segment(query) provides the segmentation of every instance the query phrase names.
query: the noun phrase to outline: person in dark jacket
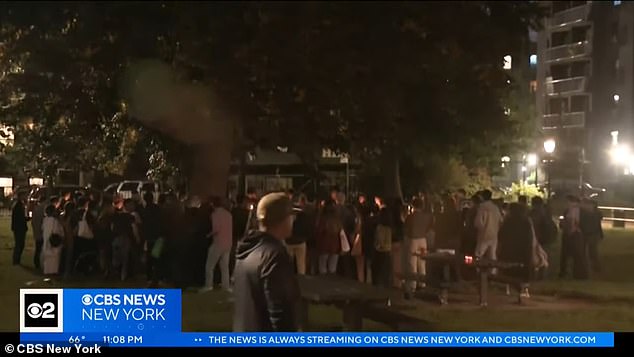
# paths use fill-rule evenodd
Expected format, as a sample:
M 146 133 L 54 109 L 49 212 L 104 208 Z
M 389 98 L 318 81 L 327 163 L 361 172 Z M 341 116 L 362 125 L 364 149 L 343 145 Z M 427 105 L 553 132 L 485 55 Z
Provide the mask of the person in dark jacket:
M 501 261 L 513 263 L 522 263 L 523 267 L 505 269 L 505 273 L 515 278 L 528 282 L 531 278 L 533 250 L 533 230 L 532 223 L 527 212 L 527 207 L 519 203 L 512 203 L 509 208 L 509 213 L 503 223 L 499 233 L 498 258 Z
M 12 209 L 11 230 L 13 231 L 15 244 L 13 254 L 13 265 L 20 265 L 21 257 L 25 244 L 26 233 L 28 229 L 27 224 L 28 219 L 26 216 L 24 200 L 25 202 L 25 193 L 19 193 Z
M 160 278 L 159 259 L 153 257 L 152 252 L 155 244 L 160 237 L 164 236 L 161 217 L 161 211 L 158 205 L 154 203 L 154 197 L 153 193 L 148 191 L 144 194 L 143 199 L 145 203 L 145 206 L 141 213 L 143 228 L 142 232 L 144 240 L 147 244 L 146 255 L 146 273 L 149 286 L 156 286 Z
M 45 208 L 47 204 L 47 198 L 43 195 L 39 200 L 38 204 L 33 211 L 31 222 L 33 236 L 35 244 L 34 260 L 34 265 L 37 270 L 41 270 L 41 255 L 43 244 L 43 223 L 45 216 Z
M 233 275 L 235 264 L 235 252 L 237 248 L 237 243 L 245 236 L 250 212 L 248 203 L 244 194 L 238 194 L 236 201 L 237 204 L 233 207 L 231 211 L 233 227 L 232 229 L 233 237 L 232 248 L 231 248 L 229 268 L 230 270 L 230 274 Z
M 603 230 L 601 224 L 603 217 L 598 207 L 597 202 L 590 199 L 584 199 L 582 205 L 580 227 L 586 243 L 589 262 L 589 266 L 593 272 L 600 272 L 601 268 L 598 255 L 598 244 L 603 238 Z
M 96 219 L 90 210 L 90 202 L 87 198 L 82 196 L 78 200 L 77 209 L 71 218 L 73 227 L 77 227 L 77 231 L 74 240 L 75 245 L 74 246 L 72 262 L 73 266 L 78 265 L 78 268 L 87 272 L 96 267 L 97 259 L 97 246 L 94 238 L 94 234 L 96 223 Z M 83 232 L 80 228 L 80 225 L 84 226 Z M 87 256 L 91 253 L 96 253 L 93 255 Z
M 239 242 L 236 254 L 235 279 L 234 292 L 235 296 L 233 328 L 234 332 L 276 332 L 285 331 L 290 332 L 297 331 L 296 306 L 299 301 L 299 288 L 290 259 L 283 242 L 292 235 L 293 221 L 293 208 L 291 202 L 284 193 L 273 193 L 265 196 L 261 199 L 257 207 L 258 231 L 251 231 L 247 237 Z
M 293 225 L 293 234 L 285 243 L 291 260 L 294 260 L 296 264 L 297 273 L 304 276 L 306 272 L 306 255 L 307 251 L 306 242 L 312 240 L 315 230 L 315 220 L 310 208 L 307 205 L 307 200 L 306 195 L 302 194 L 299 196 L 296 218 Z

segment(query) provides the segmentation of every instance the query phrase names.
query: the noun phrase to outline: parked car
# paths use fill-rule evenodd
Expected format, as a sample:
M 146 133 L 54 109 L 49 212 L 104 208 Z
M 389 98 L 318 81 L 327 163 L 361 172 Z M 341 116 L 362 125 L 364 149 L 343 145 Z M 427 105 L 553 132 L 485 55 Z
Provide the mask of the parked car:
M 110 195 L 114 195 L 117 191 L 118 188 L 120 184 L 120 182 L 119 182 L 108 185 L 103 191 Z
M 568 180 L 553 180 L 551 183 L 552 196 L 564 196 L 570 194 L 578 194 L 583 191 L 584 196 L 597 199 L 601 197 L 607 190 L 607 189 L 594 186 L 587 182 L 585 182 L 580 187 L 578 181 Z
M 139 199 L 146 192 L 152 192 L 154 196 L 154 201 L 157 202 L 160 194 L 170 190 L 165 186 L 160 183 L 151 181 L 143 181 L 127 180 L 120 183 L 119 184 L 116 190 L 116 194 L 117 194 L 124 199 L 132 198 L 138 195 Z

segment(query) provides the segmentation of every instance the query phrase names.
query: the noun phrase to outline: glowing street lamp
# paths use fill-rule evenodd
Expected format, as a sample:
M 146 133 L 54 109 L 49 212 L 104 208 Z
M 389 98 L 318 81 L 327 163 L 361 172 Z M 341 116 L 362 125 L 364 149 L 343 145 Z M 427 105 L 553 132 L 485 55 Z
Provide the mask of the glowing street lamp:
M 511 160 L 509 156 L 503 156 L 501 159 L 501 166 L 502 168 L 506 167 L 507 164 L 510 163 Z
M 619 165 L 627 165 L 630 158 L 630 149 L 628 145 L 622 144 L 614 146 L 610 152 L 610 155 L 613 163 Z
M 612 146 L 614 146 L 618 145 L 618 141 L 619 131 L 617 130 L 610 132 L 612 139 Z
M 556 148 L 556 142 L 555 140 L 551 138 L 544 141 L 544 144 L 543 144 L 545 152 L 549 155 L 552 156 Z M 551 174 L 552 158 L 549 158 L 548 162 L 547 163 L 547 196 L 548 200 L 550 199 L 551 191 Z
M 527 155 L 527 164 L 532 167 L 537 165 L 537 163 L 538 159 L 536 154 L 532 153 Z
M 550 154 L 554 153 L 554 152 L 556 148 L 556 141 L 553 139 L 549 139 L 545 141 L 544 142 L 544 149 L 546 153 Z

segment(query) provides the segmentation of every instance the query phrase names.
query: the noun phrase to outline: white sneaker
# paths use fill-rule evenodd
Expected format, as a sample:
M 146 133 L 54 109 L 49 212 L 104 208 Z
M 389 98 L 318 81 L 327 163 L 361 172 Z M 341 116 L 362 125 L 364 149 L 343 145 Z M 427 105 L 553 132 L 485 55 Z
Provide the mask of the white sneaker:
M 530 298 L 530 295 L 528 289 L 524 289 L 520 295 L 521 298 Z
M 209 292 L 214 290 L 213 286 L 209 287 L 204 287 L 199 290 L 199 294 L 200 292 L 201 294 Z

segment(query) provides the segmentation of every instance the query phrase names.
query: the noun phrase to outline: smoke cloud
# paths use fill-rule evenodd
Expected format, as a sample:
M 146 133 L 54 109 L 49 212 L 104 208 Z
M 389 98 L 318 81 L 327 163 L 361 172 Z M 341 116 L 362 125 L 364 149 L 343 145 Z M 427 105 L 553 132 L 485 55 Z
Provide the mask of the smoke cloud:
M 212 88 L 199 84 L 181 80 L 169 66 L 162 62 L 153 60 L 137 62 L 130 66 L 124 78 L 122 91 L 128 105 L 128 113 L 148 127 L 155 129 L 182 143 L 194 148 L 195 155 L 193 159 L 194 171 L 190 176 L 191 188 L 197 194 L 212 194 L 221 195 L 225 194 L 231 156 L 233 133 L 232 123 L 221 109 L 221 105 Z

